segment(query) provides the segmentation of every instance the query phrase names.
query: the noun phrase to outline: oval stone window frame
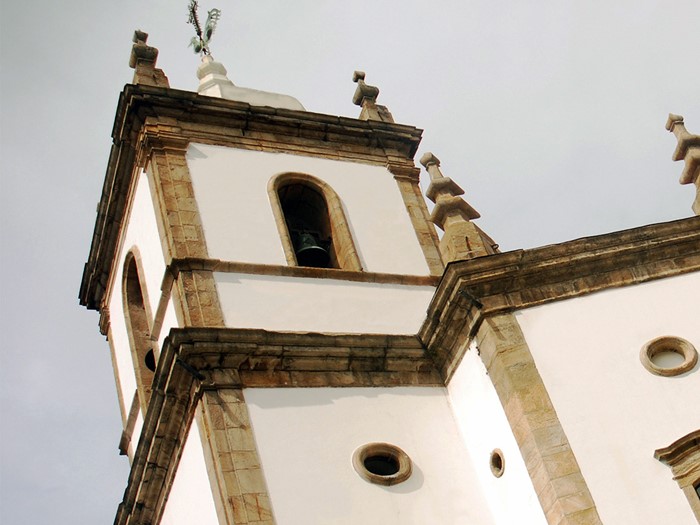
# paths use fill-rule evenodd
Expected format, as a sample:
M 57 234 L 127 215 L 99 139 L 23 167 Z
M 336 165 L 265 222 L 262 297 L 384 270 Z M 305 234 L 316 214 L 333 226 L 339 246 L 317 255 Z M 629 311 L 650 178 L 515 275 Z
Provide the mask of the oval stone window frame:
M 500 478 L 504 474 L 505 468 L 505 459 L 503 453 L 500 449 L 494 449 L 491 453 L 489 461 L 489 465 L 492 473 L 496 478 Z
M 393 444 L 378 442 L 364 445 L 358 448 L 353 454 L 352 461 L 353 467 L 360 476 L 367 481 L 377 484 L 387 486 L 395 485 L 406 480 L 411 476 L 412 470 L 412 463 L 409 456 L 401 449 Z M 374 457 L 378 457 L 387 458 L 396 463 L 398 469 L 395 473 L 388 475 L 383 475 L 372 472 L 366 467 L 365 461 Z
M 694 346 L 688 341 L 682 338 L 673 336 L 663 336 L 654 339 L 645 344 L 640 351 L 640 359 L 644 367 L 653 374 L 666 377 L 675 376 L 682 374 L 693 369 L 698 361 L 698 353 Z M 672 352 L 678 354 L 683 358 L 683 362 L 676 366 L 668 367 L 662 367 L 653 362 L 654 356 L 662 352 Z

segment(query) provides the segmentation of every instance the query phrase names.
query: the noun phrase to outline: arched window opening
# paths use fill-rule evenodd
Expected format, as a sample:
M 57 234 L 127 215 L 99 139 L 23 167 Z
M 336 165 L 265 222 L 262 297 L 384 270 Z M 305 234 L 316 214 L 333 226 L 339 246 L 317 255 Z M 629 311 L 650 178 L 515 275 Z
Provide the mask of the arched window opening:
M 149 317 L 146 306 L 144 289 L 142 285 L 135 254 L 131 251 L 127 256 L 124 267 L 123 282 L 124 308 L 137 386 L 137 390 L 142 411 L 145 414 L 150 398 L 156 362 L 151 345 Z
M 342 204 L 336 193 L 324 182 L 305 174 L 286 173 L 276 176 L 270 181 L 269 192 L 288 263 L 292 265 L 321 268 L 334 268 L 358 271 L 362 269 L 344 213 Z
M 305 184 L 299 183 L 290 183 L 279 188 L 278 194 L 297 262 L 301 266 L 306 266 L 324 268 L 339 268 L 338 259 L 335 252 L 327 205 L 323 195 L 313 188 Z

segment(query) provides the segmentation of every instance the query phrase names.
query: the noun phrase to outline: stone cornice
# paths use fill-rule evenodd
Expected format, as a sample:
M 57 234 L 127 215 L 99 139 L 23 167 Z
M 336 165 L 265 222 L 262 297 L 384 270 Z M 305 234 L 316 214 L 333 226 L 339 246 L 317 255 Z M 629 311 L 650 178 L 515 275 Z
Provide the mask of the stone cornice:
M 435 357 L 436 364 L 447 381 L 461 357 L 463 343 L 477 330 L 481 321 L 488 316 L 580 296 L 607 289 L 631 285 L 700 270 L 700 216 L 576 240 L 529 250 L 518 250 L 449 264 L 443 276 L 429 308 L 427 318 L 419 333 L 420 338 Z
M 422 131 L 414 127 L 385 122 L 367 121 L 294 110 L 252 106 L 246 103 L 198 95 L 192 92 L 142 85 L 127 85 L 120 96 L 112 133 L 113 142 L 99 206 L 90 252 L 84 271 L 79 294 L 80 304 L 92 309 L 99 309 L 107 286 L 122 224 L 129 201 L 129 192 L 138 169 L 146 165 L 153 149 L 176 149 L 182 151 L 191 142 L 225 145 L 250 150 L 283 152 L 386 166 L 390 164 L 413 168 L 413 157 L 420 142 Z
M 654 457 L 661 462 L 674 467 L 680 464 L 692 454 L 700 451 L 700 430 L 696 430 L 679 439 L 667 447 L 659 449 L 654 452 Z
M 443 386 L 443 382 L 417 336 L 361 334 L 334 334 L 271 332 L 253 329 L 229 329 L 191 328 L 172 330 L 166 344 L 178 348 L 179 357 L 204 377 L 204 382 L 214 385 L 238 388 L 258 387 L 367 386 Z
M 172 260 L 169 266 L 171 272 L 176 275 L 181 271 L 203 270 L 215 272 L 232 273 L 241 273 L 255 275 L 266 275 L 323 279 L 332 279 L 345 281 L 420 286 L 436 286 L 439 280 L 437 276 L 394 274 L 359 271 L 353 271 L 330 268 L 320 268 L 261 264 L 230 261 L 224 261 L 216 259 L 183 258 Z

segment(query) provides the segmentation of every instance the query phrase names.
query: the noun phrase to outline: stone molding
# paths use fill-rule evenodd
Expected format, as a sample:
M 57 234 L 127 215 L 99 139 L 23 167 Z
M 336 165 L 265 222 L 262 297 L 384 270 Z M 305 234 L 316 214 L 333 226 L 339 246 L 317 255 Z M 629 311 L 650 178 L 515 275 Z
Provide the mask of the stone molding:
M 367 121 L 285 109 L 252 106 L 247 103 L 203 96 L 190 92 L 145 85 L 127 85 L 120 96 L 112 134 L 113 142 L 99 206 L 92 242 L 79 293 L 80 304 L 99 310 L 108 284 L 120 233 L 128 205 L 129 192 L 140 166 L 145 166 L 157 156 L 156 170 L 160 167 L 167 170 L 170 162 L 180 163 L 188 143 L 194 142 L 235 147 L 249 150 L 279 152 L 386 166 L 390 163 L 413 168 L 413 158 L 420 142 L 422 131 L 414 127 L 387 122 Z M 170 255 L 175 257 L 184 255 L 178 252 Z
M 695 489 L 700 483 L 700 430 L 695 430 L 677 440 L 667 447 L 659 449 L 654 452 L 654 457 L 671 468 L 675 480 L 686 496 L 696 517 L 700 524 L 700 499 Z
M 229 388 L 276 387 L 328 387 L 395 386 L 445 386 L 443 381 L 417 337 L 397 335 L 353 334 L 334 335 L 315 333 L 272 332 L 255 329 L 188 328 L 171 330 L 167 345 L 177 347 L 180 358 L 215 384 Z
M 284 276 L 291 277 L 341 280 L 345 281 L 418 286 L 436 286 L 440 278 L 433 276 L 427 276 L 345 270 L 332 268 L 319 268 L 246 263 L 204 258 L 183 258 L 170 261 L 168 272 L 177 278 L 180 272 L 201 270 L 202 271 L 230 273 L 240 273 L 256 275 Z

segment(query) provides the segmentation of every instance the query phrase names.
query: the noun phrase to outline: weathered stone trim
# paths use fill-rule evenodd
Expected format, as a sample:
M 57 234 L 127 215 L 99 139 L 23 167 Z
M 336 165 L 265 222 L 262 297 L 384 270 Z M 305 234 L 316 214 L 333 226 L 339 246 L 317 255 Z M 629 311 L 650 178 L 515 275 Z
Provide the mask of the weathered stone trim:
M 224 319 L 219 300 L 218 293 L 212 271 L 204 270 L 180 270 L 174 284 L 179 296 L 187 306 L 183 306 L 184 325 L 194 327 L 225 327 Z
M 158 349 L 154 345 L 151 337 L 153 322 L 153 318 L 148 291 L 144 281 L 144 271 L 140 253 L 137 247 L 132 246 L 126 254 L 122 267 L 121 276 L 122 306 L 135 378 L 142 411 L 145 413 L 149 404 L 154 374 L 146 365 L 145 359 L 149 351 L 153 351 L 155 357 Z
M 231 388 L 262 387 L 323 387 L 398 386 L 443 386 L 444 382 L 418 339 L 414 336 L 362 334 L 335 335 L 304 333 L 271 332 L 254 329 L 173 329 L 169 338 L 171 345 L 182 347 L 181 357 L 199 371 L 210 371 L 212 379 L 216 384 L 225 384 Z
M 110 352 L 110 356 L 115 382 L 115 387 L 117 391 L 119 408 L 122 421 L 122 428 L 126 427 L 129 412 L 128 412 L 122 388 L 116 354 L 116 350 L 111 332 L 111 328 L 110 327 L 106 335 L 106 336 Z
M 700 499 L 694 488 L 700 483 L 700 430 L 695 430 L 677 440 L 667 447 L 659 449 L 654 452 L 654 457 L 671 468 L 674 478 L 686 496 L 697 519 L 700 524 Z
M 111 324 L 109 307 L 105 306 L 101 306 L 99 313 L 100 314 L 99 321 L 99 330 L 102 335 L 108 336 L 110 330 Z
M 439 241 L 437 233 L 434 227 L 419 185 L 419 178 L 420 170 L 412 164 L 400 163 L 395 158 L 394 162 L 388 164 L 387 168 L 393 174 L 413 226 L 420 246 L 422 250 L 431 275 L 438 276 L 442 275 L 444 267 L 439 248 Z
M 130 450 L 135 426 L 140 409 L 139 397 L 137 392 L 135 391 L 126 421 L 125 421 L 123 430 L 120 438 L 119 447 L 120 455 L 129 455 L 132 451 Z
M 348 281 L 421 286 L 436 286 L 440 278 L 433 276 L 424 276 L 370 272 L 362 272 L 334 269 L 303 267 L 295 267 L 226 261 L 216 259 L 184 258 L 171 260 L 170 270 L 176 274 L 182 271 L 191 271 L 198 270 L 214 272 L 237 273 L 323 279 L 331 279 Z
M 234 388 L 209 388 L 204 391 L 202 399 L 202 414 L 201 421 L 206 433 L 211 453 L 218 459 L 213 462 L 214 473 L 219 491 L 226 523 L 232 525 L 275 525 L 271 504 L 254 437 L 250 418 L 242 391 Z

